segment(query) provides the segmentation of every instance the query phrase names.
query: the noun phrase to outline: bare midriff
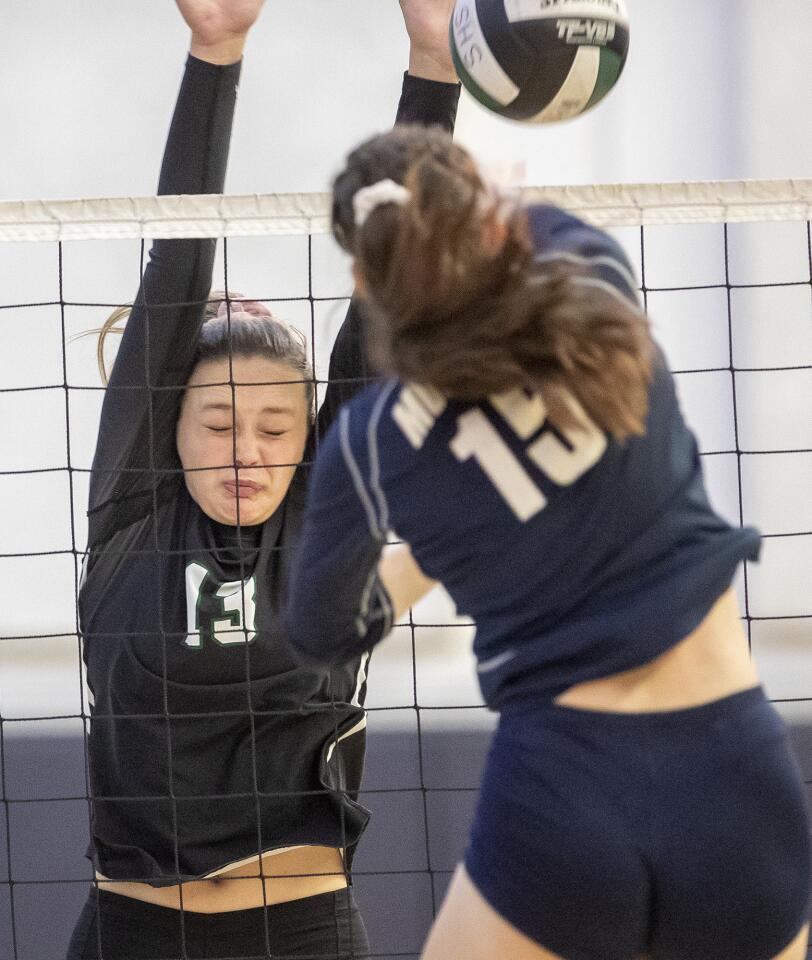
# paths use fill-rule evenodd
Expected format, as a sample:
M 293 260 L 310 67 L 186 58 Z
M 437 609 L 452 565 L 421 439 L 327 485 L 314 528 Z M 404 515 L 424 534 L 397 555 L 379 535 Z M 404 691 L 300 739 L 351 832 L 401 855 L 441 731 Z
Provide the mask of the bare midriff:
M 678 710 L 699 706 L 756 686 L 759 682 L 758 674 L 750 655 L 735 592 L 731 588 L 718 599 L 698 628 L 656 659 L 639 668 L 572 686 L 554 699 L 557 704 L 580 709 L 621 713 L 636 713 Z
M 261 861 L 256 857 L 227 868 L 216 876 L 167 887 L 155 887 L 145 883 L 112 881 L 97 875 L 99 889 L 163 907 L 201 913 L 219 913 L 251 909 L 300 899 L 343 889 L 348 885 L 341 849 L 318 846 L 304 846 L 264 854 Z

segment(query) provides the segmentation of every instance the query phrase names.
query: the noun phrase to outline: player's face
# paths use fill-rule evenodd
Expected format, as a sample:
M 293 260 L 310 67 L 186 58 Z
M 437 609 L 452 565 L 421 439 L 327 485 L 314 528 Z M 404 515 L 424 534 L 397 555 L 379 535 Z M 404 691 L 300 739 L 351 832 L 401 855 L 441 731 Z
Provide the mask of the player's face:
M 228 359 L 199 363 L 190 377 L 178 420 L 176 436 L 177 447 L 190 495 L 210 518 L 227 525 L 239 523 L 248 526 L 262 523 L 272 515 L 282 502 L 303 455 L 309 427 L 307 393 L 299 372 L 285 364 L 255 356 L 231 358 L 231 376 Z

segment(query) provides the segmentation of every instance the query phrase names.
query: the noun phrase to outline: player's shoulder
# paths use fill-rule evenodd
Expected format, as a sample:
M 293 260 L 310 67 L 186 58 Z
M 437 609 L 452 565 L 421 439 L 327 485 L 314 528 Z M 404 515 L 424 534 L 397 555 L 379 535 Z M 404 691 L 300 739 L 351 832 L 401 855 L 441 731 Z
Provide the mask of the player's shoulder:
M 339 422 L 343 420 L 345 429 L 353 439 L 367 433 L 370 425 L 379 422 L 385 409 L 391 405 L 393 396 L 398 391 L 399 383 L 396 379 L 382 379 L 374 382 L 341 407 L 338 418 Z
M 637 301 L 638 284 L 626 253 L 618 242 L 603 230 L 586 222 L 558 207 L 545 204 L 534 204 L 527 208 L 528 220 L 535 254 L 534 259 L 538 265 L 558 262 L 572 265 L 611 285 L 632 301 Z
M 376 383 L 365 390 L 340 411 L 338 431 L 343 443 L 365 456 L 377 457 L 377 452 L 385 448 L 396 448 L 400 454 L 422 449 L 429 434 L 448 406 L 448 400 L 437 390 L 427 385 L 390 378 Z
M 565 250 L 583 247 L 617 247 L 616 242 L 603 230 L 590 224 L 562 208 L 549 204 L 531 204 L 526 209 L 532 238 L 536 251 L 540 252 L 545 249 Z
M 399 383 L 395 380 L 377 380 L 341 406 L 318 452 L 317 461 L 330 457 L 366 461 L 368 457 L 369 441 L 370 436 L 376 434 L 385 409 L 391 402 L 391 396 L 396 390 Z

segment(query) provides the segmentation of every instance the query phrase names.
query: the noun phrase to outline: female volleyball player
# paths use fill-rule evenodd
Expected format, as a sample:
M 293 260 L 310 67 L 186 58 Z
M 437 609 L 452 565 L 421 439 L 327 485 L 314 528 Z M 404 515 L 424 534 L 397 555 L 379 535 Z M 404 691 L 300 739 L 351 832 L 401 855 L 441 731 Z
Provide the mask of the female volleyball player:
M 297 465 L 310 455 L 312 377 L 303 340 L 259 303 L 223 299 L 206 312 L 216 246 L 212 240 L 156 241 L 121 343 L 105 397 L 91 481 L 88 554 L 80 601 L 88 685 L 93 698 L 89 750 L 92 793 L 92 855 L 98 878 L 72 940 L 70 958 L 285 957 L 357 958 L 367 954 L 365 931 L 347 886 L 346 852 L 352 853 L 369 816 L 357 802 L 364 748 L 365 654 L 338 669 L 302 668 L 283 634 L 281 612 L 290 547 L 300 525 L 305 477 Z M 263 0 L 176 0 L 192 32 L 191 52 L 167 142 L 159 185 L 162 195 L 222 191 L 243 45 Z M 435 48 L 445 47 L 450 0 L 402 0 L 412 50 L 397 119 L 453 127 L 459 87 L 435 67 Z M 363 372 L 357 312 L 351 308 L 331 358 L 331 386 L 320 415 L 322 429 Z
M 672 380 L 637 303 L 633 277 L 623 252 L 607 235 L 552 207 L 508 207 L 488 189 L 471 159 L 444 134 L 413 128 L 376 138 L 355 150 L 334 186 L 334 233 L 354 259 L 357 282 L 369 305 L 371 357 L 390 377 L 347 404 L 319 451 L 287 609 L 290 639 L 310 658 L 341 663 L 381 639 L 404 608 L 437 579 L 478 626 L 475 645 L 483 697 L 501 716 L 488 761 L 468 850 L 425 948 L 424 960 L 767 960 L 805 957 L 809 859 L 803 790 L 782 723 L 762 692 L 748 652 L 731 583 L 740 561 L 757 557 L 760 539 L 753 529 L 733 529 L 712 510 L 705 494 L 696 443 L 680 416 Z M 401 579 L 382 582 L 377 563 L 389 529 L 411 546 L 418 569 L 403 550 Z

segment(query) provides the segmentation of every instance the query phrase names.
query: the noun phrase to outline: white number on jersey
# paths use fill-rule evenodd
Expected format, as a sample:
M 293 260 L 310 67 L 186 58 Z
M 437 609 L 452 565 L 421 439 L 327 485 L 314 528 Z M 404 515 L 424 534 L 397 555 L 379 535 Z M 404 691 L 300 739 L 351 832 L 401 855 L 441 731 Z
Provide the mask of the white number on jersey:
M 527 521 L 545 507 L 548 500 L 481 409 L 474 408 L 459 416 L 457 433 L 451 443 L 451 451 L 462 463 L 473 456 L 500 494 L 521 521 Z M 548 430 L 526 448 L 527 457 L 558 486 L 569 486 L 599 461 L 607 447 L 607 437 L 590 419 L 575 398 L 567 397 L 567 402 L 580 426 L 560 429 L 568 444 L 563 443 L 556 433 Z M 490 397 L 489 402 L 521 440 L 528 440 L 541 429 L 547 419 L 546 409 L 541 396 L 518 389 Z
M 253 576 L 245 581 L 221 583 L 201 564 L 192 562 L 186 568 L 187 617 L 188 633 L 184 643 L 190 648 L 203 649 L 206 640 L 214 641 L 221 645 L 233 645 L 254 641 L 255 635 L 256 584 Z
M 428 434 L 447 405 L 445 398 L 433 388 L 417 384 L 406 384 L 401 390 L 397 401 L 394 405 L 391 412 L 392 417 L 415 450 L 421 449 Z

